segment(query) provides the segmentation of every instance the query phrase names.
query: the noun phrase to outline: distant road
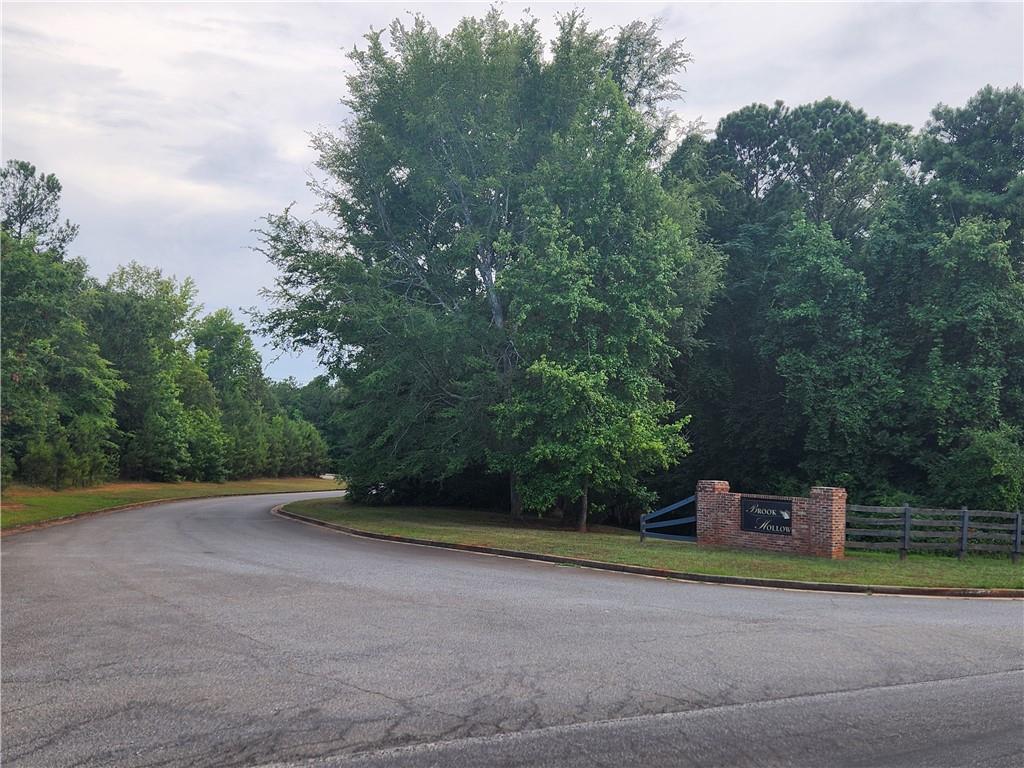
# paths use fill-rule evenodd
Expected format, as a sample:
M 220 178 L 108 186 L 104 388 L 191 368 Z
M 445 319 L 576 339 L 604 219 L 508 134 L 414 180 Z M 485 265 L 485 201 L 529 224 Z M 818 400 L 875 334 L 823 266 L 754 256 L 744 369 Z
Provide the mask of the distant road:
M 1021 765 L 1024 746 L 1024 606 L 1021 602 L 818 594 L 690 584 L 353 538 L 269 515 L 271 506 L 314 493 L 182 501 L 12 536 L 2 540 L 2 754 L 4 766 L 231 766 L 279 764 L 329 766 L 551 766 L 876 765 L 910 766 Z

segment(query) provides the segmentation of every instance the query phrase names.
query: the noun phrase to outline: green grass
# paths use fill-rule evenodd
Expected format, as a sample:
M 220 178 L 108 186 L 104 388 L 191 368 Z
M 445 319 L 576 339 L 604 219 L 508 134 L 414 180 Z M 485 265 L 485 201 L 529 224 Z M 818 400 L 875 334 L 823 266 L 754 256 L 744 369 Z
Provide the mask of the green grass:
M 7 529 L 23 525 L 52 520 L 144 501 L 190 497 L 221 496 L 255 493 L 330 490 L 338 489 L 337 481 L 306 477 L 243 480 L 220 483 L 154 483 L 114 482 L 86 488 L 55 491 L 37 487 L 12 484 L 3 489 L 0 511 L 0 528 Z
M 558 528 L 542 521 L 532 521 L 513 527 L 506 515 L 439 508 L 358 506 L 336 498 L 295 502 L 287 507 L 298 513 L 368 531 L 446 542 L 517 550 L 532 553 L 549 554 L 703 574 L 871 585 L 1024 589 L 1024 567 L 1012 564 L 1008 556 L 971 555 L 962 562 L 951 556 L 912 553 L 902 563 L 895 552 L 853 552 L 841 561 L 747 551 L 710 550 L 690 543 L 650 540 L 640 545 L 638 533 L 600 526 L 585 534 Z

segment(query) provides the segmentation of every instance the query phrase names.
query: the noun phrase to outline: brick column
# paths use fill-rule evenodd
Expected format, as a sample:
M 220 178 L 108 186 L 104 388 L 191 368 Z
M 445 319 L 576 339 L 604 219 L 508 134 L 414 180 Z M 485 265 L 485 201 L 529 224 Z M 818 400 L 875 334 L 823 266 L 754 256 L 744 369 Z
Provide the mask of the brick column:
M 696 520 L 697 541 L 701 544 L 713 546 L 728 546 L 731 542 L 727 533 L 730 529 L 739 525 L 738 517 L 739 511 L 738 496 L 730 493 L 730 485 L 728 481 L 714 480 L 700 480 L 697 485 Z M 735 522 L 730 521 L 732 517 L 736 518 Z
M 809 501 L 809 520 L 810 524 L 808 542 L 809 554 L 831 558 L 844 558 L 846 523 L 846 504 L 847 494 L 845 488 L 825 487 L 813 487 L 810 492 Z

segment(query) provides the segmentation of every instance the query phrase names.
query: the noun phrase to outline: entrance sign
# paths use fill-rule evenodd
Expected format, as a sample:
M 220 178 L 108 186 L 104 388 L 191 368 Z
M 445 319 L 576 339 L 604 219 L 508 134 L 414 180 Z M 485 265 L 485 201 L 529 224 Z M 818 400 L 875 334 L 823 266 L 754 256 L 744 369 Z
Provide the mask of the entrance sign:
M 792 535 L 792 500 L 768 499 L 762 499 L 743 496 L 741 500 L 741 530 L 780 535 Z
M 700 480 L 697 485 L 696 514 L 697 546 L 755 549 L 781 553 L 842 559 L 845 550 L 846 522 L 846 491 L 842 488 L 813 486 L 807 497 L 733 493 L 727 480 Z

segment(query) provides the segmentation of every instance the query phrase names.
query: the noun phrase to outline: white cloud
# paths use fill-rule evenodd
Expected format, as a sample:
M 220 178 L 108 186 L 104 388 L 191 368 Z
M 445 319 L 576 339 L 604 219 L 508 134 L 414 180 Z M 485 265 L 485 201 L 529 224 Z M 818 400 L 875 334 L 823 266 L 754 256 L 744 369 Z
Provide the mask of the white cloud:
M 305 186 L 312 155 L 308 132 L 342 122 L 346 54 L 371 27 L 385 28 L 391 19 L 418 11 L 446 31 L 463 15 L 486 13 L 488 4 L 353 3 L 349 4 L 5 4 L 3 23 L 3 158 L 26 158 L 65 181 L 65 212 L 83 228 L 75 250 L 86 255 L 99 275 L 132 258 L 198 279 L 201 299 L 210 307 L 256 305 L 258 289 L 273 279 L 272 269 L 248 250 L 257 218 L 297 200 L 306 213 L 314 205 Z M 921 125 L 936 102 L 961 103 L 986 82 L 1004 86 L 1020 81 L 1024 62 L 1021 4 L 750 3 L 740 4 L 595 3 L 586 7 L 594 26 L 613 27 L 637 18 L 663 17 L 666 37 L 685 37 L 695 59 L 682 81 L 688 93 L 676 107 L 686 120 L 701 116 L 712 124 L 727 112 L 754 101 L 799 103 L 829 95 L 846 99 L 887 120 Z M 547 38 L 554 32 L 554 15 L 584 4 L 568 3 L 502 4 L 511 19 L 530 6 Z M 307 378 L 314 370 L 309 360 L 276 363 L 274 372 Z

